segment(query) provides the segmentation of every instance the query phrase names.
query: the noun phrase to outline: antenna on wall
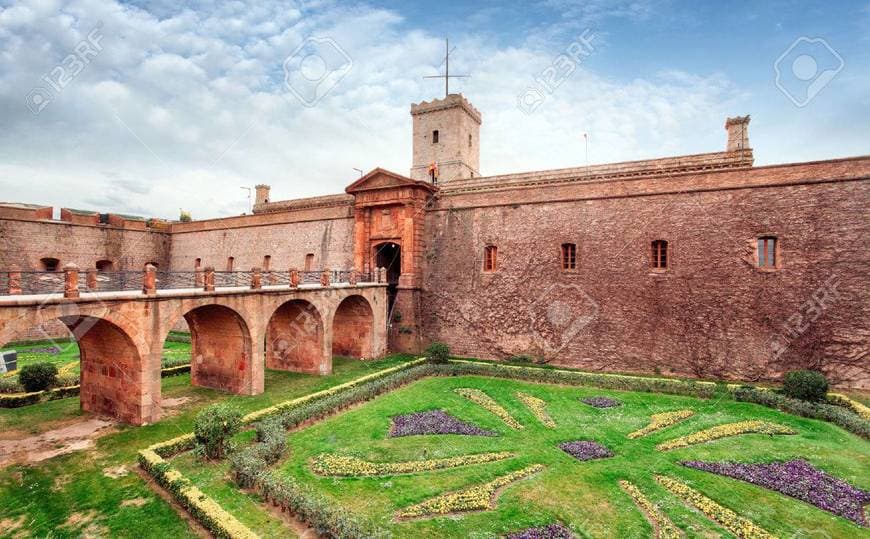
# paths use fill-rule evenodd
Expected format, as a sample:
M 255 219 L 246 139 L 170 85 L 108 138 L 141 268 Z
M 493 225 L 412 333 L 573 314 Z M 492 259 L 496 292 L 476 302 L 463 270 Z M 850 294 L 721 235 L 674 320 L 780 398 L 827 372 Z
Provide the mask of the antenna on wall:
M 449 49 L 449 39 L 445 37 L 445 57 L 443 63 L 445 66 L 445 72 L 443 75 L 425 76 L 422 78 L 444 78 L 445 84 L 445 99 L 449 94 L 449 82 L 450 78 L 467 78 L 471 75 L 451 75 L 449 71 L 449 58 L 454 49 Z

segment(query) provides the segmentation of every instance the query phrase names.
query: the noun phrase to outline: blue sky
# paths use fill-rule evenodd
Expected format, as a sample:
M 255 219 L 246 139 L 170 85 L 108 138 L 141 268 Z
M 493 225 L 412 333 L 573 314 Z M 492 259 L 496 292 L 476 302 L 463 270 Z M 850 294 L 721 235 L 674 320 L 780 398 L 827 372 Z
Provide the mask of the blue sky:
M 870 2 L 695 2 L 626 0 L 493 2 L 383 2 L 283 1 L 189 2 L 161 1 L 124 3 L 108 0 L 0 2 L 0 199 L 175 218 L 182 207 L 200 218 L 239 214 L 247 209 L 244 187 L 263 182 L 273 185 L 273 199 L 338 193 L 357 176 L 353 169 L 381 166 L 406 174 L 410 166 L 410 103 L 441 96 L 441 83 L 421 78 L 438 72 L 445 34 L 456 45 L 451 68 L 473 76 L 453 83 L 483 114 L 481 172 L 486 175 L 580 165 L 585 162 L 582 133 L 589 133 L 591 162 L 598 163 L 723 150 L 725 117 L 751 113 L 750 136 L 758 165 L 867 154 L 870 147 Z M 302 69 L 293 54 L 312 38 L 327 39 L 339 49 L 331 60 L 347 67 L 323 95 L 297 97 L 285 83 L 285 69 Z M 554 88 L 543 88 L 537 78 L 560 63 L 585 34 L 594 46 Z M 77 48 L 90 37 L 97 40 L 81 69 L 71 76 Z M 532 111 L 517 102 L 531 90 L 541 98 Z M 773 65 L 788 51 L 782 61 L 779 87 Z

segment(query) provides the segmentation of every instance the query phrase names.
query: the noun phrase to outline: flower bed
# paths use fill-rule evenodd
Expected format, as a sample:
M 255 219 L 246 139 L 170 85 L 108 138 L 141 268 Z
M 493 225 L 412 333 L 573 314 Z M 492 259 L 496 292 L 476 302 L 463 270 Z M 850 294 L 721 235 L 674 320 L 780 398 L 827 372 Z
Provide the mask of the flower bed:
M 748 434 L 789 435 L 797 434 L 797 431 L 785 426 L 763 421 L 753 420 L 720 425 L 659 444 L 656 448 L 661 451 L 666 451 L 711 441 L 722 438 Z
M 672 521 L 661 511 L 657 505 L 653 503 L 633 484 L 624 480 L 620 480 L 619 483 L 622 488 L 633 500 L 643 513 L 655 530 L 655 539 L 680 539 L 685 536 L 682 531 L 674 525 Z
M 740 539 L 776 539 L 775 537 L 749 520 L 740 516 L 733 511 L 720 505 L 684 483 L 665 476 L 656 476 L 656 480 L 668 490 L 682 500 L 692 505 L 706 516 L 721 525 Z
M 765 464 L 748 464 L 729 462 L 711 462 L 687 461 L 680 463 L 688 467 L 745 481 L 800 500 L 864 526 L 868 526 L 863 507 L 870 502 L 870 492 L 859 489 L 816 468 L 806 461 L 801 459 L 785 462 L 777 462 Z
M 619 400 L 607 397 L 601 396 L 597 396 L 595 397 L 588 397 L 581 400 L 581 402 L 596 408 L 608 408 L 621 406 L 622 404 Z
M 524 530 L 507 534 L 504 539 L 574 539 L 574 534 L 562 524 L 557 523 L 545 526 L 529 528 Z
M 312 470 L 319 475 L 330 476 L 375 476 L 405 474 L 444 469 L 503 460 L 514 456 L 513 452 L 494 452 L 435 459 L 388 463 L 379 463 L 367 461 L 353 456 L 322 454 L 315 457 L 311 464 Z
M 852 411 L 864 420 L 870 420 L 870 407 L 866 406 L 860 402 L 852 399 L 845 395 L 836 393 L 828 393 L 828 402 L 831 404 L 841 406 Z
M 483 391 L 477 389 L 465 388 L 456 388 L 455 392 L 464 397 L 481 406 L 497 416 L 509 426 L 515 429 L 521 429 L 524 427 L 518 422 L 498 403 Z
M 544 466 L 536 464 L 499 477 L 486 483 L 467 488 L 463 490 L 436 496 L 418 504 L 412 505 L 396 513 L 396 519 L 406 519 L 442 515 L 457 512 L 477 511 L 491 508 L 494 502 L 493 498 L 498 490 L 520 480 L 528 477 L 543 470 Z
M 393 417 L 388 437 L 399 437 L 417 435 L 450 434 L 477 436 L 498 436 L 495 432 L 485 430 L 477 426 L 459 419 L 441 410 L 430 411 L 407 414 Z
M 549 428 L 556 428 L 556 424 L 546 410 L 546 402 L 543 400 L 525 393 L 517 392 L 516 394 L 520 401 L 524 403 L 543 425 Z
M 582 440 L 566 442 L 559 445 L 559 448 L 578 460 L 584 461 L 598 459 L 613 457 L 614 455 L 608 448 L 594 441 Z
M 634 439 L 642 437 L 654 432 L 675 424 L 692 416 L 694 412 L 690 410 L 681 410 L 650 415 L 651 422 L 645 427 L 626 435 L 630 439 Z

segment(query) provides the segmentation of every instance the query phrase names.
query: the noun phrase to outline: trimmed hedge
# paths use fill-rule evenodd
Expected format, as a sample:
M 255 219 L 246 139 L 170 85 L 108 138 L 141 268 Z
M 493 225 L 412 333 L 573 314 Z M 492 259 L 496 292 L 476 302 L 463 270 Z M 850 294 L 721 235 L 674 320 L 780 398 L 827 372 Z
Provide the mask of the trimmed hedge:
M 58 372 L 56 365 L 46 362 L 39 362 L 26 365 L 21 368 L 18 375 L 19 382 L 27 392 L 36 392 L 43 391 L 56 384 L 57 380 Z
M 827 380 L 822 372 L 811 370 L 798 370 L 786 373 L 783 382 L 783 392 L 787 397 L 813 402 L 825 402 L 829 385 Z
M 473 375 L 509 378 L 535 382 L 598 387 L 608 389 L 643 392 L 653 392 L 693 396 L 701 398 L 712 398 L 718 391 L 717 384 L 711 382 L 634 376 L 534 367 L 475 362 L 466 360 L 451 360 L 448 365 L 440 367 L 446 375 L 458 376 L 463 375 Z
M 445 364 L 449 361 L 449 346 L 440 342 L 433 342 L 426 348 L 425 353 L 429 360 L 434 363 Z
M 870 439 L 870 420 L 864 419 L 848 409 L 837 405 L 810 402 L 791 398 L 771 390 L 763 390 L 745 386 L 733 389 L 732 393 L 735 400 L 745 402 L 750 402 L 774 408 L 794 415 L 823 420 L 833 423 L 865 439 Z

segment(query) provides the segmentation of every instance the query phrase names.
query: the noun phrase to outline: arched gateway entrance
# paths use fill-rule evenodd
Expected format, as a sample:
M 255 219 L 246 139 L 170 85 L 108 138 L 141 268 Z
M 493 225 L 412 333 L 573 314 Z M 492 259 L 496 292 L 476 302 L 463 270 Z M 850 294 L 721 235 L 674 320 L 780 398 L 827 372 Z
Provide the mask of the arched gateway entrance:
M 395 302 L 397 290 L 401 273 L 401 247 L 398 243 L 392 242 L 385 242 L 375 246 L 373 258 L 377 268 L 386 268 L 387 277 L 389 302 L 388 307 L 388 312 L 391 312 Z

